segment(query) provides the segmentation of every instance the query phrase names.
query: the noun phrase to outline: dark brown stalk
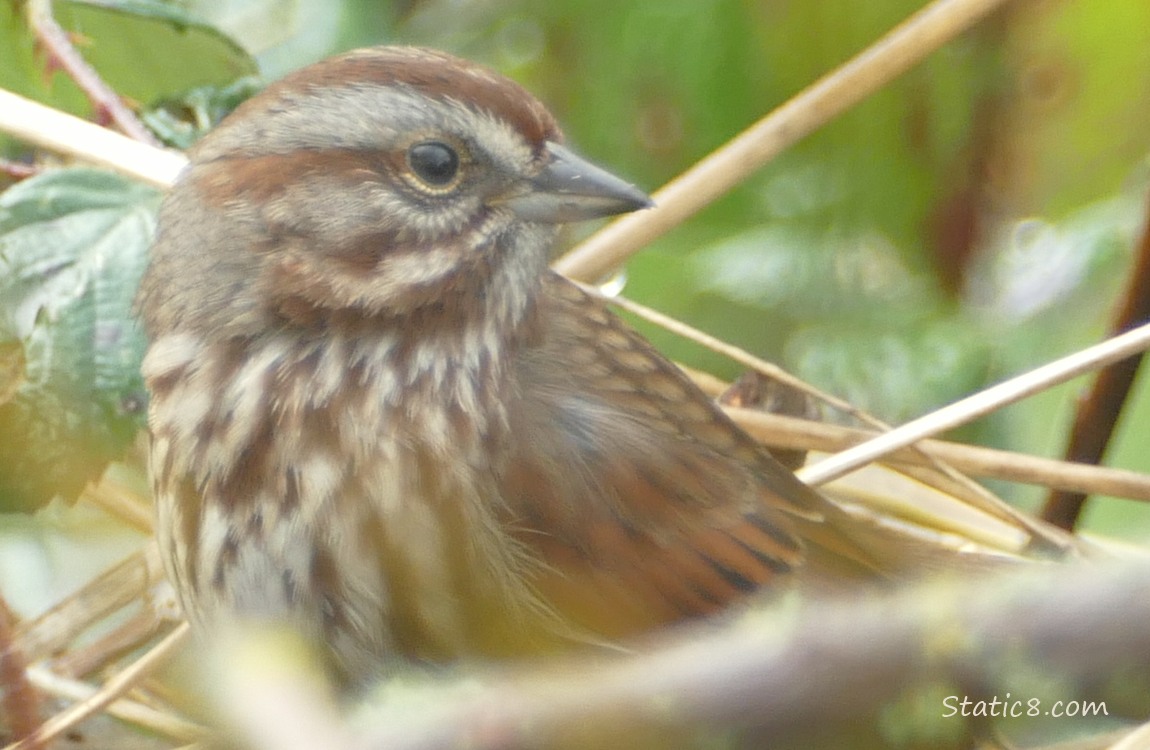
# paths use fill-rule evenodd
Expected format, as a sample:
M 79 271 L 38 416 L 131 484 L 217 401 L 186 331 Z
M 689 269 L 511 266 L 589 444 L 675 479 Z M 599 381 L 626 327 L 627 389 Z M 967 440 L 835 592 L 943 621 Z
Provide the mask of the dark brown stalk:
M 1073 425 L 1064 456 L 1067 461 L 1096 464 L 1103 458 L 1142 361 L 1143 356 L 1135 356 L 1100 371 L 1089 390 L 1079 397 Z M 1111 334 L 1120 333 L 1150 318 L 1150 199 L 1148 199 L 1146 220 L 1137 245 L 1137 255 L 1129 276 L 1129 281 L 1110 327 Z M 1054 489 L 1049 495 L 1042 512 L 1044 520 L 1067 530 L 1073 530 L 1082 512 L 1087 497 L 1085 493 Z

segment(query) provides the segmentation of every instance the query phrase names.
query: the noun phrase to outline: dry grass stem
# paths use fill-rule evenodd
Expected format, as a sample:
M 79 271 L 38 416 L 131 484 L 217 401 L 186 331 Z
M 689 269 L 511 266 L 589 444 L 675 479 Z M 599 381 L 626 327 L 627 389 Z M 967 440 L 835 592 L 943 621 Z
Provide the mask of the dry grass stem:
M 152 586 L 163 580 L 162 564 L 154 541 L 95 578 L 81 589 L 34 619 L 21 623 L 16 629 L 16 642 L 31 662 L 66 649 L 83 632 L 96 622 L 129 605 L 144 600 Z
M 630 256 L 705 207 L 796 142 L 878 90 L 1000 6 L 1006 0 L 938 0 L 913 15 L 855 57 L 810 86 L 680 175 L 654 194 L 656 208 L 619 218 L 559 259 L 554 267 L 565 275 L 591 282 L 610 273 Z
M 109 664 L 112 660 L 141 646 L 158 634 L 163 622 L 151 608 L 145 608 L 93 643 L 72 650 L 52 660 L 52 668 L 62 675 L 81 676 L 88 675 Z
M 799 471 L 798 476 L 808 484 L 817 485 L 830 481 L 866 464 L 877 460 L 892 452 L 972 421 L 1010 404 L 1082 374 L 1089 372 L 1143 351 L 1150 346 L 1150 323 L 1052 362 L 963 399 Z
M 188 623 L 181 623 L 168 635 L 133 663 L 119 672 L 93 693 L 45 722 L 30 736 L 3 750 L 24 750 L 48 744 L 83 720 L 106 708 L 166 660 L 185 639 L 190 629 Z
M 182 154 L 142 143 L 95 124 L 20 96 L 0 88 L 0 130 L 18 139 L 47 150 L 61 153 L 92 164 L 108 168 L 162 188 L 170 186 L 187 161 Z
M 108 477 L 106 472 L 104 477 L 97 482 L 88 484 L 81 496 L 81 500 L 95 505 L 132 528 L 150 535 L 153 529 L 153 510 L 149 501 L 137 495 L 124 485 Z
M 1137 472 L 1044 458 L 1015 452 L 929 439 L 915 446 L 968 475 L 1137 500 L 1150 501 L 1150 476 Z M 723 407 L 742 428 L 768 446 L 833 453 L 842 451 L 876 437 L 874 432 L 734 407 Z M 930 466 L 919 450 L 901 448 L 885 457 L 884 462 L 905 466 Z
M 594 286 L 579 284 L 584 290 L 617 307 L 635 315 L 689 341 L 696 343 L 745 367 L 795 389 L 841 412 L 880 429 L 888 426 L 846 401 L 818 389 L 776 365 L 665 314 L 624 297 L 605 295 Z
M 203 737 L 207 731 L 200 725 L 130 699 L 120 698 L 104 708 L 109 715 L 179 741 L 185 742 Z M 27 670 L 30 680 L 39 689 L 47 694 L 74 701 L 82 701 L 90 698 L 100 689 L 93 685 L 57 674 L 42 666 L 34 665 Z

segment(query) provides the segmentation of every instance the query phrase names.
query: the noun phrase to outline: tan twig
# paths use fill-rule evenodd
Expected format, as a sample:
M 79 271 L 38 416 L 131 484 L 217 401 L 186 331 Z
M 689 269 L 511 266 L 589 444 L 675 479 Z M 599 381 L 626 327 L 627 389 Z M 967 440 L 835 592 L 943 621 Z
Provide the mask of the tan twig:
M 5 750 L 25 750 L 50 743 L 54 739 L 88 717 L 107 707 L 165 661 L 185 639 L 190 631 L 187 623 L 181 623 L 168 635 L 132 664 L 114 676 L 92 694 L 45 722 L 30 737 L 8 746 Z
M 782 151 L 882 87 L 1005 2 L 1005 0 L 938 0 L 909 18 L 855 57 L 806 89 L 653 194 L 656 208 L 626 216 L 612 223 L 557 260 L 554 268 L 570 277 L 591 282 L 609 273 L 634 253 L 679 224 L 742 181 Z
M 100 481 L 87 486 L 81 496 L 81 500 L 92 503 L 129 526 L 149 535 L 153 529 L 153 511 L 149 503 L 134 492 L 124 483 L 108 475 L 107 470 Z
M 69 155 L 81 160 L 118 171 L 162 188 L 170 186 L 187 161 L 181 154 L 145 144 L 79 118 L 25 98 L 0 88 L 0 130 L 18 139 L 49 150 Z
M 1077 376 L 1131 356 L 1150 347 L 1150 323 L 1052 362 L 975 394 L 822 461 L 796 472 L 802 480 L 813 485 L 823 484 L 899 449 L 967 423 L 1007 405 Z
M 914 446 L 969 475 L 1150 502 L 1150 476 L 1137 472 L 1044 458 L 1015 452 L 929 439 Z M 723 407 L 742 428 L 765 444 L 774 447 L 820 451 L 826 453 L 842 451 L 876 437 L 874 432 L 740 408 Z M 898 465 L 927 466 L 931 463 L 917 450 L 900 449 L 886 456 L 884 461 Z
M 94 623 L 131 603 L 142 600 L 149 588 L 163 579 L 162 567 L 156 545 L 152 542 L 94 579 L 77 592 L 34 619 L 21 623 L 17 630 L 17 642 L 31 662 L 65 648 Z
M 888 426 L 844 400 L 818 389 L 776 365 L 665 314 L 624 297 L 606 295 L 592 285 L 579 284 L 583 289 L 608 303 L 637 316 L 689 341 L 696 343 L 737 363 L 808 395 L 839 411 L 880 429 Z
M 107 713 L 117 718 L 179 741 L 188 741 L 203 737 L 208 732 L 205 728 L 195 723 L 127 698 L 121 698 L 106 706 Z M 32 683 L 45 693 L 70 700 L 81 701 L 89 698 L 98 691 L 96 686 L 57 674 L 39 665 L 33 665 L 28 670 L 28 676 Z
M 84 676 L 94 672 L 118 657 L 139 647 L 157 635 L 165 623 L 151 608 L 145 608 L 92 643 L 81 646 L 53 659 L 52 664 L 53 670 L 63 675 L 76 676 Z

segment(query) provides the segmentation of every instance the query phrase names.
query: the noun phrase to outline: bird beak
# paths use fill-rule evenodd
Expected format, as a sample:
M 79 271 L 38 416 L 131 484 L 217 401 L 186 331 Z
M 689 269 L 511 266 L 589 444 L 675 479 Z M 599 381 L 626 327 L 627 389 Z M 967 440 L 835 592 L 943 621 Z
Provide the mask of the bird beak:
M 509 207 L 522 219 L 533 222 L 557 224 L 603 217 L 650 207 L 655 205 L 647 195 L 629 183 L 579 157 L 564 147 L 549 141 L 546 148 L 551 159 L 543 170 L 525 183 L 523 189 L 501 198 L 499 202 Z

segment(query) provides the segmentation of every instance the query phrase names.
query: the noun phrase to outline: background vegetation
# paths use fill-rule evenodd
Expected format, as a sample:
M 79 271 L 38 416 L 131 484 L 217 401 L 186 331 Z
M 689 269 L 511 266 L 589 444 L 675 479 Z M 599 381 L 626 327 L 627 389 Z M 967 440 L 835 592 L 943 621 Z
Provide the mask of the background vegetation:
M 892 422 L 902 421 L 1101 338 L 1130 267 L 1132 247 L 1144 219 L 1150 132 L 1150 5 L 1139 0 L 1014 2 L 857 107 L 785 153 L 759 174 L 633 259 L 626 269 L 627 295 L 744 347 Z M 652 191 L 922 6 L 915 0 L 639 0 L 635 2 L 491 0 L 103 0 L 54 2 L 55 15 L 93 67 L 169 143 L 182 148 L 258 84 L 335 52 L 378 42 L 430 45 L 486 62 L 524 83 L 554 110 L 576 148 Z M 0 195 L 0 511 L 0 589 L 24 609 L 51 602 L 47 581 L 117 554 L 120 536 L 90 537 L 99 515 L 55 506 L 33 519 L 21 514 L 59 495 L 69 502 L 110 461 L 132 456 L 144 399 L 135 370 L 140 344 L 128 312 L 158 194 L 121 178 L 90 172 L 57 182 L 46 172 Z M 29 3 L 0 0 L 0 86 L 86 117 L 94 113 L 88 99 L 49 59 L 27 24 Z M 1039 396 L 962 431 L 963 440 L 1051 456 L 1062 454 L 1078 383 Z M 1108 462 L 1150 472 L 1150 398 L 1141 384 L 1126 412 Z M 1086 529 L 1144 541 L 1150 514 L 1134 502 L 1101 499 L 1090 506 Z M 731 379 L 738 367 L 649 325 L 637 323 L 672 358 Z M 11 173 L 45 164 L 21 142 L 0 140 Z M 1009 500 L 1033 505 L 1038 490 L 996 485 Z M 82 532 L 84 544 L 57 547 L 59 531 Z
M 754 178 L 636 258 L 627 268 L 628 295 L 764 356 L 892 421 L 900 421 L 1100 337 L 1126 271 L 1146 185 L 1150 63 L 1150 7 L 1136 0 L 1080 1 L 1014 3 L 786 154 Z M 55 2 L 56 15 L 97 71 L 171 141 L 184 146 L 196 137 L 189 118 L 204 127 L 252 88 L 235 82 L 251 74 L 268 80 L 328 54 L 368 43 L 411 43 L 441 47 L 494 65 L 533 89 L 555 110 L 576 147 L 652 190 L 867 44 L 918 7 L 918 2 L 667 0 L 644 2 L 417 2 L 238 0 L 227 2 Z M 72 340 L 54 348 L 54 385 L 79 390 L 87 407 L 111 387 L 117 398 L 99 411 L 59 416 L 61 427 L 34 441 L 49 477 L 71 451 L 78 418 L 93 457 L 60 484 L 40 484 L 31 498 L 11 490 L 0 501 L 10 508 L 40 505 L 54 486 L 73 493 L 111 456 L 102 445 L 123 448 L 140 412 L 131 408 L 127 425 L 92 425 L 103 414 L 122 418 L 134 364 L 129 353 L 93 371 L 91 350 L 74 328 L 105 321 L 56 319 Z M 2 2 L 0 11 L 0 85 L 86 116 L 92 107 L 71 81 L 51 66 L 26 26 L 22 2 Z M 1075 385 L 998 414 L 962 435 L 969 440 L 1049 455 L 1061 452 Z M 1114 465 L 1148 470 L 1147 400 L 1141 388 L 1112 452 Z M 1093 504 L 1087 526 L 1109 533 L 1142 535 L 1145 516 L 1117 501 Z M 736 366 L 648 326 L 647 333 L 675 358 L 729 378 Z M 9 338 L 28 341 L 28 289 L 16 287 L 13 270 L 0 284 Z M 134 244 L 124 260 L 88 257 L 126 297 L 141 260 Z M 16 268 L 19 218 L 9 207 L 2 268 Z M 25 449 L 30 421 L 4 435 Z M 1024 501 L 1035 496 L 1015 487 L 999 487 L 1009 497 Z M 13 458 L 4 487 L 18 483 L 19 463 Z M 28 158 L 20 144 L 7 143 L 9 158 Z M 43 235 L 26 231 L 26 243 L 42 243 Z M 150 230 L 144 221 L 133 236 L 136 242 Z M 129 206 L 152 199 L 132 194 Z

